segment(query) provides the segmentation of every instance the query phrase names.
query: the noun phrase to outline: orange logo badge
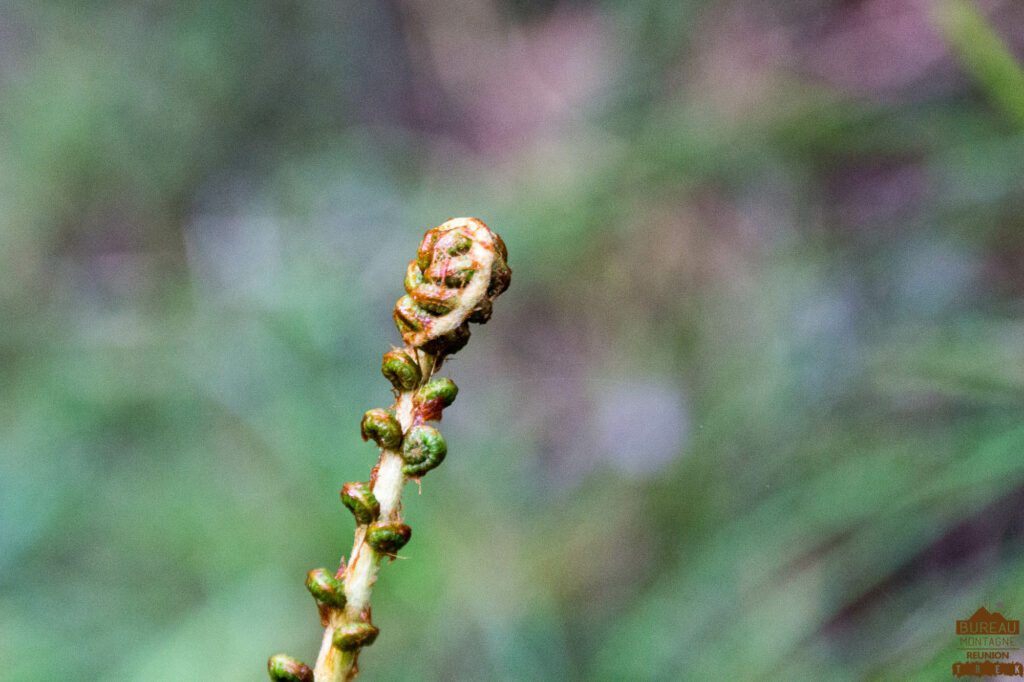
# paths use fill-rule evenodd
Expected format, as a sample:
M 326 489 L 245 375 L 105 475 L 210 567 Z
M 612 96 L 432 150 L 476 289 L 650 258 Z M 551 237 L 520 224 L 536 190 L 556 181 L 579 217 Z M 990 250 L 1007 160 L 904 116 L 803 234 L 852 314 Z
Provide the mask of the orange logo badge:
M 969 619 L 956 621 L 956 631 L 959 641 L 959 647 L 968 660 L 955 662 L 952 666 L 952 672 L 957 678 L 966 676 L 985 677 L 1001 675 L 1024 677 L 1024 664 L 1010 659 L 1011 654 L 1018 649 L 1017 637 L 1020 633 L 1020 621 L 1008 619 L 998 612 L 990 612 L 982 606 Z

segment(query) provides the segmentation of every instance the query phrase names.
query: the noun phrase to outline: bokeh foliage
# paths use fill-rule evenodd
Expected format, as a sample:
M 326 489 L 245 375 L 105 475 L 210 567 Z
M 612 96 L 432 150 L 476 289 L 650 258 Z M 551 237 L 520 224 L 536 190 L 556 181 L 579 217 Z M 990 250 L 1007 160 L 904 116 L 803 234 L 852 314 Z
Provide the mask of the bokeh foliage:
M 1024 617 L 1024 368 L 1024 189 L 1015 54 L 1024 16 L 1015 3 L 994 3 L 985 16 L 958 2 L 935 14 L 910 3 L 625 2 L 338 3 L 225 0 L 206 4 L 41 1 L 0 6 L 0 387 L 0 657 L 4 680 L 259 680 L 266 656 L 281 649 L 311 660 L 321 634 L 302 576 L 348 550 L 352 523 L 336 497 L 342 482 L 364 478 L 376 454 L 358 439 L 359 415 L 390 402 L 377 362 L 397 336 L 388 316 L 421 232 L 453 215 L 480 215 L 507 241 L 514 285 L 449 371 L 462 390 L 444 423 L 451 456 L 406 504 L 415 535 L 404 558 L 382 572 L 373 615 L 383 634 L 361 657 L 367 679 L 934 679 L 956 660 L 953 622 L 984 604 Z

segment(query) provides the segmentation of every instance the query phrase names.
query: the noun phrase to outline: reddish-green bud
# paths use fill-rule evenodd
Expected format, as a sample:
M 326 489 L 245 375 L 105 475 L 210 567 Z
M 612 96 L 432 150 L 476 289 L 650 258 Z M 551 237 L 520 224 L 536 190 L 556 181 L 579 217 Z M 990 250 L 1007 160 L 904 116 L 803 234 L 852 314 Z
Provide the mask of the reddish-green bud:
M 335 630 L 333 636 L 333 645 L 341 651 L 354 651 L 372 644 L 376 639 L 379 633 L 379 629 L 370 623 L 361 622 L 343 624 Z
M 418 249 L 416 262 L 421 270 L 429 267 L 433 258 L 433 254 L 434 248 L 438 240 L 441 235 L 441 231 L 437 228 L 433 228 L 425 232 L 424 236 Z
M 393 350 L 384 354 L 382 362 L 382 372 L 396 390 L 403 391 L 412 390 L 420 383 L 422 376 L 419 364 L 405 352 L 400 350 Z
M 361 424 L 361 434 L 364 441 L 372 438 L 382 449 L 395 449 L 402 443 L 402 432 L 400 424 L 391 410 L 379 408 L 374 408 L 364 414 Z
M 426 425 L 416 425 L 411 428 L 403 444 L 402 457 L 405 464 L 402 470 L 408 476 L 421 476 L 441 464 L 447 454 L 447 445 L 443 436 L 436 428 Z
M 438 401 L 445 407 L 450 406 L 454 401 L 458 393 L 458 389 L 455 383 L 450 379 L 446 377 L 432 379 L 417 391 L 416 398 L 417 402 Z
M 326 605 L 338 608 L 344 608 L 346 601 L 344 590 L 344 584 L 325 568 L 316 568 L 307 573 L 306 587 L 317 602 Z
M 411 527 L 402 523 L 378 523 L 371 524 L 366 535 L 366 542 L 375 550 L 383 554 L 393 555 L 406 545 L 412 534 Z
M 411 296 L 405 295 L 397 300 L 394 312 L 394 319 L 399 330 L 404 336 L 412 332 L 419 332 L 433 323 L 433 316 L 418 306 Z
M 268 661 L 268 671 L 270 679 L 276 682 L 313 682 L 314 678 L 313 671 L 305 664 L 289 656 L 282 654 L 278 654 L 271 657 Z
M 352 513 L 359 525 L 364 525 L 372 522 L 379 514 L 380 508 L 379 503 L 372 491 L 371 484 L 364 482 L 348 482 L 342 487 L 340 494 L 342 502 Z
M 440 420 L 444 408 L 450 406 L 454 401 L 458 393 L 458 388 L 452 380 L 447 378 L 437 378 L 430 381 L 418 390 L 415 396 L 415 423 Z
M 511 277 L 505 243 L 481 221 L 473 218 L 451 219 L 426 233 L 421 242 L 416 259 L 408 265 L 405 281 L 406 295 L 397 301 L 394 317 L 405 343 L 441 357 L 457 352 L 468 341 L 469 331 L 466 322 L 484 323 L 490 319 L 494 299 L 508 287 Z M 478 282 L 481 275 L 489 278 L 483 283 Z M 457 319 L 448 317 L 457 314 Z
M 449 312 L 459 304 L 459 290 L 438 285 L 423 283 L 409 293 L 415 303 L 423 309 L 435 315 L 442 315 Z

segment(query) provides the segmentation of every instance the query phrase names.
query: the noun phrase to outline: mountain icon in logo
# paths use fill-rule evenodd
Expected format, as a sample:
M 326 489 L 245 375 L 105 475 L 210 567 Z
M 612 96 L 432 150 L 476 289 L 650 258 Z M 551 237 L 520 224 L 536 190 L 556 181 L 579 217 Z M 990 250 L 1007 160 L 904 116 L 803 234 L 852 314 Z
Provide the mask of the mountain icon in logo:
M 984 607 L 980 607 L 969 619 L 956 621 L 956 633 L 962 635 L 1020 635 L 1020 621 L 1007 619 L 1000 612 L 990 612 Z

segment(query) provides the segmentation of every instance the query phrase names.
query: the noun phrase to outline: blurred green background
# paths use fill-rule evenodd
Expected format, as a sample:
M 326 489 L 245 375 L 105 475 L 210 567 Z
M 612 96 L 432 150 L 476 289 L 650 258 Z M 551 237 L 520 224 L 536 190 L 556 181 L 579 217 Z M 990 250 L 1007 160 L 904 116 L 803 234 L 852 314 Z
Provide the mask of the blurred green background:
M 362 411 L 391 402 L 378 359 L 398 338 L 389 314 L 422 231 L 452 216 L 479 215 L 507 240 L 514 277 L 492 320 L 447 367 L 463 392 L 443 423 L 452 455 L 405 500 L 415 539 L 377 583 L 373 615 L 383 635 L 361 658 L 365 680 L 946 679 L 957 654 L 953 623 L 982 605 L 1024 618 L 1024 82 L 1012 56 L 1024 53 L 1024 4 L 927 0 L 658 2 L 222 0 L 204 3 L 33 0 L 0 4 L 0 448 L 0 678 L 7 680 L 263 680 L 266 656 L 282 650 L 312 662 L 322 633 L 303 575 L 349 551 L 353 523 L 337 499 L 342 482 L 364 479 L 377 454 L 357 434 Z

